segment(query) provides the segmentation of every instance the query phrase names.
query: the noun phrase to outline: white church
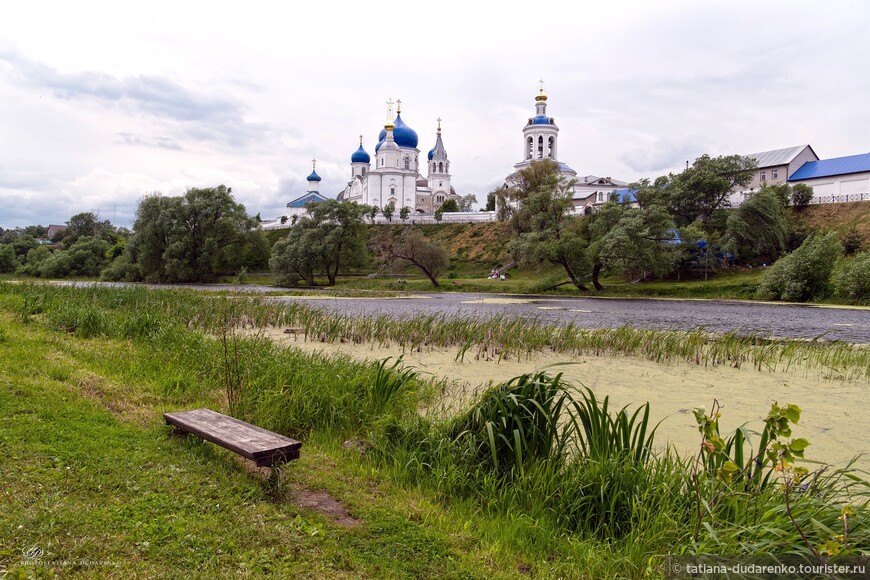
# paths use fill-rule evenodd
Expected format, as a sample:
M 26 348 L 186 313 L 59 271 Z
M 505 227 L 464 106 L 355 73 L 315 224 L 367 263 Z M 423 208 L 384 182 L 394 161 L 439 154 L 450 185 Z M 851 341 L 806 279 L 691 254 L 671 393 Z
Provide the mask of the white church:
M 374 168 L 372 156 L 364 149 L 362 135 L 357 149 L 350 158 L 351 179 L 337 197 L 338 201 L 345 200 L 382 208 L 392 204 L 396 212 L 403 207 L 409 207 L 416 215 L 429 217 L 447 199 L 459 197 L 451 183 L 450 164 L 442 138 L 441 119 L 438 119 L 434 146 L 426 156 L 426 178 L 421 172 L 419 141 L 417 133 L 405 123 L 401 116 L 400 99 L 393 119 L 393 102 L 389 101 L 387 119 L 374 148 Z M 568 165 L 558 160 L 558 128 L 553 117 L 547 115 L 548 97 L 541 84 L 539 91 L 534 97 L 535 115 L 529 118 L 523 128 L 523 159 L 514 165 L 516 172 L 536 161 L 550 159 L 557 163 L 561 174 L 575 181 L 573 200 L 576 211 L 590 211 L 594 206 L 604 203 L 613 193 L 628 185 L 623 181 L 592 175 L 580 176 Z M 308 177 L 308 191 L 287 204 L 287 211 L 281 223 L 264 224 L 263 228 L 283 227 L 288 218 L 306 214 L 305 203 L 327 199 L 319 192 L 320 178 L 315 168 Z M 496 217 L 483 215 L 492 212 L 477 212 L 473 215 L 465 213 L 460 221 L 487 221 Z
M 451 185 L 450 164 L 441 136 L 441 119 L 438 120 L 434 147 L 426 155 L 427 174 L 425 179 L 421 173 L 420 153 L 417 133 L 402 120 L 401 113 L 401 101 L 398 100 L 395 120 L 392 120 L 392 102 L 389 102 L 388 120 L 378 136 L 378 142 L 374 149 L 374 167 L 372 167 L 372 158 L 364 148 L 361 135 L 359 148 L 351 155 L 351 179 L 338 196 L 338 200 L 346 200 L 383 208 L 391 204 L 397 210 L 403 207 L 408 207 L 418 214 L 431 214 L 447 199 L 459 197 Z

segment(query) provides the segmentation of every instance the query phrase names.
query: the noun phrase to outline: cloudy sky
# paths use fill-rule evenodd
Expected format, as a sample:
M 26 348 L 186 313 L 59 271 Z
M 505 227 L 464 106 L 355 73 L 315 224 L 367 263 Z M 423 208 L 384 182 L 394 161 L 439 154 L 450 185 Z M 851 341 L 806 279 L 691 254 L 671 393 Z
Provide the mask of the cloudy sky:
M 870 152 L 870 33 L 870 4 L 866 0 L 815 2 L 674 1 L 646 2 L 507 2 L 491 3 L 453 2 L 178 2 L 28 1 L 5 3 L 0 20 L 0 227 L 61 223 L 80 211 L 93 211 L 121 225 L 131 225 L 138 200 L 147 192 L 179 195 L 189 188 L 227 184 L 250 213 L 276 218 L 286 203 L 304 192 L 312 158 L 316 157 L 322 192 L 333 198 L 349 179 L 349 160 L 361 134 L 370 153 L 385 119 L 387 99 L 402 98 L 404 120 L 418 132 L 423 153 L 433 146 L 436 118 L 441 117 L 456 190 L 484 198 L 522 156 L 522 126 L 533 113 L 533 97 L 541 77 L 550 96 L 548 112 L 560 127 L 559 156 L 580 173 L 632 180 L 664 174 L 703 154 L 749 153 L 807 143 L 823 158 Z

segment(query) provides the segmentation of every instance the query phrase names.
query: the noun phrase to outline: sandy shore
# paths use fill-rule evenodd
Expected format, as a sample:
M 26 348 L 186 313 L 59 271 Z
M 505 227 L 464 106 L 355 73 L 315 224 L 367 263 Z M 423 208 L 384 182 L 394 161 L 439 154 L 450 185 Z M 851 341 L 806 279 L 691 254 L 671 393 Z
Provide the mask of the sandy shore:
M 759 430 L 772 402 L 797 404 L 804 412 L 793 436 L 807 438 L 811 444 L 805 453 L 808 459 L 841 465 L 856 455 L 870 451 L 866 434 L 870 429 L 870 417 L 863 405 L 870 387 L 866 381 L 848 381 L 826 378 L 823 373 L 801 370 L 768 372 L 747 368 L 716 367 L 706 368 L 684 363 L 661 364 L 633 357 L 617 356 L 573 356 L 548 353 L 533 356 L 530 360 L 492 361 L 474 360 L 475 350 L 471 349 L 464 362 L 455 361 L 456 351 L 435 349 L 403 354 L 401 347 L 381 348 L 376 346 L 305 341 L 304 337 L 273 330 L 266 334 L 281 343 L 308 351 L 346 354 L 356 358 L 379 359 L 403 355 L 405 364 L 418 370 L 453 382 L 441 403 L 444 407 L 455 407 L 491 382 L 500 382 L 549 365 L 564 363 L 552 369 L 574 384 L 587 386 L 600 398 L 610 395 L 611 408 L 650 402 L 653 421 L 662 421 L 657 440 L 662 445 L 667 440 L 682 453 L 696 453 L 700 440 L 692 412 L 693 407 L 703 406 L 709 411 L 715 398 L 722 407 L 721 428 L 726 434 L 745 422 L 753 430 Z M 870 457 L 860 460 L 862 469 L 870 469 Z

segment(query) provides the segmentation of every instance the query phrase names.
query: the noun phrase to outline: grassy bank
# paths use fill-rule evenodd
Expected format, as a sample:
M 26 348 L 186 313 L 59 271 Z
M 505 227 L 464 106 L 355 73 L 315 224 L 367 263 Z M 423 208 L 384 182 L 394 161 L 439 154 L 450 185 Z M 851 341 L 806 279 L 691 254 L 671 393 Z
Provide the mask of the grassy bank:
M 640 404 L 621 414 L 551 376 L 529 375 L 496 387 L 459 415 L 442 419 L 417 413 L 437 394 L 440 386 L 391 361 L 361 362 L 280 348 L 256 334 L 264 325 L 300 326 L 316 340 L 362 340 L 364 333 L 413 348 L 453 341 L 488 357 L 535 348 L 590 349 L 658 356 L 702 356 L 701 364 L 781 360 L 829 348 L 825 364 L 862 365 L 855 349 L 835 350 L 830 346 L 720 340 L 697 333 L 644 334 L 627 329 L 591 333 L 521 324 L 496 332 L 506 321 L 419 320 L 393 324 L 387 319 L 334 319 L 303 307 L 286 308 L 248 298 L 205 296 L 186 291 L 94 288 L 81 289 L 2 284 L 0 290 L 0 414 L 0 436 L 9 456 L 0 466 L 0 480 L 9 509 L 0 511 L 0 564 L 13 572 L 102 576 L 232 576 L 269 573 L 307 577 L 637 577 L 663 574 L 661 553 L 794 554 L 814 558 L 824 550 L 854 553 L 870 550 L 866 486 L 841 472 L 806 475 L 764 453 L 764 435 L 753 448 L 718 431 L 713 413 L 701 426 L 715 451 L 699 451 L 698 460 L 651 452 L 653 430 Z M 204 404 L 304 441 L 302 459 L 285 470 L 282 484 L 273 488 L 226 453 L 200 441 L 171 439 L 159 413 Z M 791 408 L 772 417 L 767 439 L 792 453 L 800 454 L 804 445 L 784 432 L 797 418 Z M 303 500 L 313 494 L 330 498 L 342 509 L 327 513 Z M 796 485 L 807 485 L 795 496 L 782 495 Z M 847 512 L 849 531 L 837 520 Z

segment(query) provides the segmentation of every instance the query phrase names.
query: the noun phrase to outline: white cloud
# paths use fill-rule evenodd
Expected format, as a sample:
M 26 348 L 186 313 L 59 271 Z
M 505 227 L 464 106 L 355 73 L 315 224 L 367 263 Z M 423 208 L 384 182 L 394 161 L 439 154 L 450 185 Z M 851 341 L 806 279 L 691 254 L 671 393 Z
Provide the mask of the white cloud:
M 702 153 L 729 154 L 811 143 L 822 158 L 868 151 L 866 101 L 870 87 L 863 57 L 870 52 L 870 4 L 839 3 L 820 10 L 811 2 L 620 2 L 590 5 L 442 2 L 436 7 L 410 3 L 380 7 L 332 2 L 235 4 L 156 1 L 134 6 L 110 2 L 12 4 L 0 24 L 0 226 L 62 222 L 78 211 L 98 210 L 129 225 L 137 200 L 149 190 L 175 196 L 188 188 L 226 183 L 253 214 L 279 216 L 286 202 L 303 192 L 312 156 L 317 158 L 323 193 L 335 195 L 349 179 L 349 159 L 362 133 L 369 153 L 383 123 L 386 98 L 403 98 L 404 118 L 419 134 L 422 153 L 432 147 L 436 117 L 444 118 L 444 137 L 457 190 L 482 197 L 508 173 L 521 154 L 521 130 L 532 109 L 537 80 L 543 76 L 560 133 L 560 158 L 578 171 L 630 181 L 677 169 Z

